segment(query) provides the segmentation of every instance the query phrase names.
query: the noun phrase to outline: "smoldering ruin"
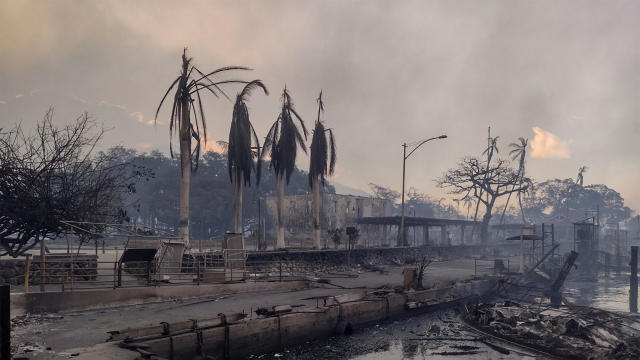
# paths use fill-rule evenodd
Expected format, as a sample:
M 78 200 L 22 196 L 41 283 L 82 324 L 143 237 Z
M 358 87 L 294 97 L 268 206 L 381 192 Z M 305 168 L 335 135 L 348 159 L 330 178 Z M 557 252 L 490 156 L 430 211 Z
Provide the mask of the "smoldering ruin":
M 638 297 L 639 195 L 635 186 L 640 173 L 633 147 L 637 136 L 638 4 L 626 2 L 552 4 L 520 1 L 453 4 L 441 1 L 393 4 L 273 2 L 197 3 L 58 2 L 0 4 L 0 75 L 0 259 L 0 359 L 324 359 L 434 358 L 640 359 Z

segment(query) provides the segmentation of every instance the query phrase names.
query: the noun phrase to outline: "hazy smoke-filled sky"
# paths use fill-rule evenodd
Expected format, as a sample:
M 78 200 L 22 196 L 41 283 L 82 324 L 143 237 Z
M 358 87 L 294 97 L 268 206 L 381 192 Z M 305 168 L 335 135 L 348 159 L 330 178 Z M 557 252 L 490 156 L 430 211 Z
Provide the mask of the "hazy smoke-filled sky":
M 229 65 L 246 65 L 256 70 L 237 74 L 238 79 L 262 79 L 272 92 L 268 97 L 255 91 L 249 101 L 252 119 L 260 136 L 264 136 L 278 114 L 282 87 L 286 85 L 310 129 L 315 119 L 317 94 L 322 88 L 326 105 L 325 122 L 334 129 L 338 143 L 337 183 L 367 190 L 369 181 L 401 190 L 402 144 L 447 133 L 449 139 L 428 143 L 407 161 L 407 187 L 413 186 L 439 199 L 444 194 L 432 181 L 467 154 L 479 155 L 486 145 L 487 125 L 499 137 L 500 156 L 507 157 L 509 144 L 521 136 L 530 139 L 526 173 L 536 179 L 576 177 L 578 167 L 586 164 L 585 184 L 604 183 L 617 189 L 636 212 L 640 207 L 638 148 L 640 137 L 640 2 L 636 1 L 276 1 L 22 1 L 0 0 L 0 128 L 22 121 L 23 127 L 31 127 L 51 105 L 56 106 L 57 120 L 64 123 L 86 110 L 111 129 L 106 138 L 107 145 L 120 144 L 146 151 L 157 148 L 168 152 L 168 111 L 161 112 L 156 126 L 152 125 L 155 108 L 171 81 L 178 75 L 182 48 L 187 45 L 196 65 L 203 70 Z M 231 102 L 209 96 L 205 100 L 210 141 L 227 138 L 232 108 Z M 297 166 L 308 169 L 308 158 L 300 155 Z

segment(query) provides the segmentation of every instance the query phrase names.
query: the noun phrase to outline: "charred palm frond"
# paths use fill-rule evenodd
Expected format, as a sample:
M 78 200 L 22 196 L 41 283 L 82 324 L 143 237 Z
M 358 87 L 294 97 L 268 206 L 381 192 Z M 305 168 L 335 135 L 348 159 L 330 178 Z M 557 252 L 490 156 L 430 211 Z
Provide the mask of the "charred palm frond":
M 500 153 L 499 152 L 497 145 L 497 142 L 499 138 L 499 136 L 495 136 L 497 137 L 490 138 L 490 143 L 488 147 L 484 150 L 482 154 L 484 155 L 485 154 L 489 155 L 489 159 L 490 158 L 492 157 L 494 152 L 496 153 Z
M 256 88 L 261 88 L 267 96 L 269 91 L 264 84 L 259 80 L 253 80 L 245 85 L 242 91 L 237 95 L 234 107 L 233 112 L 228 144 L 228 169 L 230 180 L 233 184 L 235 175 L 237 182 L 241 175 L 245 185 L 250 185 L 251 173 L 255 171 L 256 177 L 256 181 L 259 185 L 261 170 L 260 154 L 261 150 L 259 141 L 253 126 L 250 121 L 246 101 L 252 90 Z
M 281 111 L 277 119 L 271 127 L 266 137 L 263 149 L 261 155 L 263 158 L 265 153 L 269 153 L 270 157 L 270 167 L 273 168 L 276 174 L 285 176 L 288 185 L 290 177 L 294 170 L 298 145 L 305 153 L 307 152 L 305 143 L 308 133 L 304 123 L 300 115 L 296 112 L 290 95 L 285 86 L 282 96 L 282 106 Z M 302 129 L 302 134 L 296 125 L 294 117 L 298 120 Z
M 182 73 L 173 81 L 160 102 L 156 112 L 154 121 L 156 121 L 160 110 L 171 90 L 175 88 L 170 119 L 170 153 L 173 158 L 172 138 L 175 131 L 180 138 L 194 139 L 196 145 L 190 156 L 192 170 L 197 170 L 201 145 L 201 130 L 205 145 L 207 140 L 206 121 L 200 92 L 205 90 L 217 97 L 221 95 L 229 99 L 226 93 L 222 90 L 221 85 L 236 83 L 246 84 L 246 81 L 236 80 L 219 80 L 215 77 L 221 73 L 233 70 L 250 70 L 248 67 L 234 66 L 223 67 L 210 72 L 204 73 L 191 63 L 192 58 L 187 57 L 185 48 L 182 55 Z
M 526 154 L 526 150 L 528 143 L 528 139 L 524 139 L 523 137 L 518 138 L 520 144 L 516 143 L 512 143 L 509 145 L 512 149 L 509 154 L 513 160 L 519 159 L 519 167 L 521 170 L 524 169 L 524 165 Z
M 310 151 L 309 186 L 312 187 L 313 179 L 319 177 L 323 185 L 325 184 L 325 176 L 334 174 L 336 159 L 336 151 L 335 142 L 332 129 L 325 129 L 324 125 L 320 118 L 321 115 L 324 111 L 324 104 L 322 100 L 322 93 L 321 91 L 318 100 L 318 115 L 313 133 Z M 327 141 L 326 133 L 329 133 L 329 141 Z

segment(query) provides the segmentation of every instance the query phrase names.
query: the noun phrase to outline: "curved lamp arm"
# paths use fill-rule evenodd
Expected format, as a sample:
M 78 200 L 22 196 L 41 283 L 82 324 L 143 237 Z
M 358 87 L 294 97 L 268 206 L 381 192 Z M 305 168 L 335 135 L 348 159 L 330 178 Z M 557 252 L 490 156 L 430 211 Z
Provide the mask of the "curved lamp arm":
M 405 160 L 414 152 L 421 146 L 427 142 L 436 139 L 443 139 L 447 138 L 447 135 L 441 135 L 441 136 L 430 138 L 423 141 L 413 148 L 404 158 Z

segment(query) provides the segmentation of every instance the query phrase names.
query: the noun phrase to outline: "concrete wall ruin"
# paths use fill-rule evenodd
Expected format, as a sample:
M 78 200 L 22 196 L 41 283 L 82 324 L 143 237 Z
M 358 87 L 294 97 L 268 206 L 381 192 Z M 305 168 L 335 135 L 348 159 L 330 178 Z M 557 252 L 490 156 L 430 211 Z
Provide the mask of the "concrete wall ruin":
M 385 199 L 348 195 L 322 193 L 321 197 L 320 208 L 321 242 L 324 247 L 334 247 L 333 243 L 329 238 L 327 230 L 338 228 L 344 229 L 348 226 L 356 226 L 356 219 L 361 217 L 384 216 L 391 216 L 392 202 Z M 305 195 L 291 195 L 285 196 L 283 213 L 285 232 L 285 240 L 288 247 L 310 247 L 312 242 L 312 194 Z M 267 234 L 268 238 L 274 239 L 276 235 L 275 231 L 277 214 L 276 207 L 277 197 L 268 197 L 266 201 L 267 215 Z M 367 234 L 367 239 L 372 241 L 382 239 L 382 233 L 376 233 Z M 347 238 L 343 230 L 342 243 L 344 244 Z M 373 237 L 381 237 L 379 239 Z

